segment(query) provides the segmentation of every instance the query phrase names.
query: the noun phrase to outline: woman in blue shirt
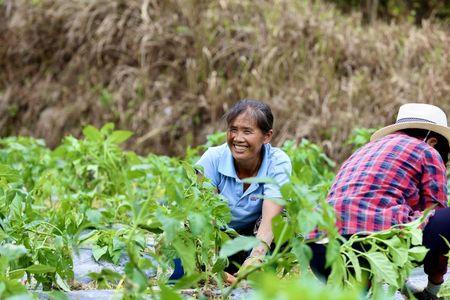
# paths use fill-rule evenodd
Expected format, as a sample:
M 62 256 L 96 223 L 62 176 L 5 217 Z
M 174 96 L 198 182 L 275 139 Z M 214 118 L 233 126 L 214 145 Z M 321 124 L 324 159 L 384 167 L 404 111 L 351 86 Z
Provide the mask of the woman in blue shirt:
M 259 101 L 251 100 L 241 100 L 233 106 L 226 115 L 227 129 L 227 143 L 217 147 L 212 147 L 207 150 L 196 164 L 203 167 L 203 175 L 209 178 L 220 194 L 226 198 L 232 214 L 232 222 L 228 225 L 243 235 L 252 235 L 257 221 L 261 217 L 261 221 L 256 233 L 256 237 L 261 240 L 261 244 L 251 251 L 249 258 L 264 256 L 273 239 L 271 223 L 272 218 L 281 212 L 282 207 L 274 202 L 265 200 L 270 199 L 281 198 L 281 194 L 277 185 L 264 183 L 243 183 L 244 179 L 253 177 L 260 178 L 269 177 L 275 180 L 280 186 L 288 182 L 292 167 L 289 157 L 280 149 L 269 145 L 273 135 L 273 116 L 269 106 Z M 242 260 L 234 262 L 242 265 Z M 247 259 L 244 265 L 248 264 L 250 260 Z M 228 271 L 232 272 L 232 265 Z
M 269 145 L 273 135 L 273 116 L 269 106 L 259 101 L 251 100 L 241 100 L 233 106 L 226 115 L 227 129 L 227 143 L 220 146 L 209 148 L 196 164 L 203 168 L 202 174 L 211 180 L 217 191 L 227 199 L 232 215 L 232 219 L 229 226 L 242 235 L 254 235 L 257 220 L 261 220 L 260 224 L 256 231 L 256 237 L 261 240 L 261 244 L 257 246 L 249 253 L 239 253 L 229 258 L 230 264 L 226 271 L 232 274 L 237 271 L 235 264 L 246 266 L 252 262 L 255 258 L 259 258 L 265 255 L 273 239 L 271 223 L 272 218 L 281 212 L 282 207 L 274 202 L 266 200 L 281 198 L 281 194 L 278 185 L 263 183 L 243 183 L 244 179 L 253 177 L 260 178 L 270 177 L 276 181 L 280 186 L 288 182 L 292 167 L 289 157 L 280 149 Z M 176 261 L 176 270 L 170 279 L 176 279 L 175 273 L 182 277 L 180 261 Z

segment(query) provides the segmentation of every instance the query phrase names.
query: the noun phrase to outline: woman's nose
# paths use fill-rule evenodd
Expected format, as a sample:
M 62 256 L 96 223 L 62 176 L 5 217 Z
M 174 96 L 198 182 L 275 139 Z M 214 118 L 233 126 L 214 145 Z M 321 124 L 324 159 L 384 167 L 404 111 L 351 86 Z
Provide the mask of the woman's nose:
M 235 140 L 241 141 L 243 140 L 243 136 L 244 136 L 242 132 L 238 131 L 235 136 Z

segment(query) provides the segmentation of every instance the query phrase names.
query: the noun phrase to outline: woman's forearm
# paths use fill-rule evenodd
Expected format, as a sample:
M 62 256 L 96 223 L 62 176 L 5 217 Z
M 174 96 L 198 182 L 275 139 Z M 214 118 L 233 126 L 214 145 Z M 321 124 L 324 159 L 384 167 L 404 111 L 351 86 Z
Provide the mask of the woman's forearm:
M 269 200 L 264 200 L 262 210 L 261 223 L 259 227 L 257 232 L 256 237 L 262 241 L 261 245 L 256 246 L 252 251 L 250 256 L 260 256 L 265 255 L 272 242 L 273 238 L 272 223 L 272 219 L 282 211 L 283 207 Z

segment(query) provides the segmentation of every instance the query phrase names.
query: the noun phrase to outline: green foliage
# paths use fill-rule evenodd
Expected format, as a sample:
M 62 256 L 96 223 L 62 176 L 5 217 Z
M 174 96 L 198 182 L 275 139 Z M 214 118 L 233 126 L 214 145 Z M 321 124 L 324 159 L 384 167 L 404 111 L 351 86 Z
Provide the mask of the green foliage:
M 355 150 L 361 147 L 370 141 L 370 139 L 372 135 L 376 130 L 377 129 L 358 128 L 354 128 L 356 129 L 353 129 L 351 135 L 348 140 L 347 143 L 353 145 L 353 150 Z
M 0 259 L 0 298 L 21 295 L 33 297 L 27 290 L 38 287 L 61 298 L 57 291 L 70 291 L 73 275 L 72 249 L 76 250 L 81 245 L 91 245 L 94 259 L 110 261 L 117 264 L 123 255 L 130 257 L 123 275 L 106 269 L 89 275 L 103 288 L 121 288 L 125 299 L 141 299 L 149 296 L 172 299 L 179 298 L 179 290 L 191 287 L 207 286 L 223 287 L 223 271 L 227 264 L 227 257 L 241 250 L 248 250 L 260 243 L 256 238 L 239 236 L 227 227 L 231 217 L 227 204 L 215 191 L 208 180 L 197 175 L 192 163 L 208 147 L 222 143 L 225 135 L 221 133 L 212 135 L 207 144 L 187 153 L 189 163 L 178 159 L 150 154 L 146 158 L 123 150 L 118 146 L 131 136 L 131 132 L 115 130 L 112 124 L 107 124 L 100 129 L 90 126 L 83 128 L 84 139 L 66 137 L 59 147 L 51 152 L 41 141 L 28 138 L 8 138 L 0 140 Z M 334 211 L 326 202 L 326 194 L 333 178 L 335 165 L 320 148 L 306 139 L 299 144 L 287 140 L 283 147 L 291 158 L 294 171 L 290 182 L 281 187 L 283 199 L 277 200 L 285 206 L 285 212 L 272 220 L 275 249 L 259 262 L 240 271 L 236 282 L 223 291 L 226 299 L 241 280 L 247 279 L 256 290 L 254 297 L 261 299 L 292 296 L 302 292 L 307 299 L 335 296 L 347 299 L 360 298 L 360 288 L 366 280 L 372 281 L 374 299 L 382 292 L 374 288 L 381 282 L 388 283 L 391 291 L 401 288 L 412 267 L 422 260 L 427 251 L 421 245 L 420 221 L 387 231 L 365 236 L 354 236 L 346 241 L 337 233 Z M 311 255 L 309 234 L 316 229 L 328 240 L 326 259 L 333 272 L 326 286 L 311 276 L 308 266 Z M 174 258 L 180 258 L 187 275 L 173 287 L 166 286 Z M 359 130 L 351 143 L 362 143 L 369 131 Z M 147 278 L 147 271 L 158 269 L 158 278 Z M 273 182 L 268 178 L 246 180 L 246 182 Z M 364 246 L 364 251 L 358 250 L 356 244 Z M 155 292 L 153 286 L 159 286 L 161 291 Z
M 273 274 L 262 273 L 252 278 L 256 291 L 250 298 L 252 300 L 289 299 L 298 299 L 300 298 L 306 300 L 331 299 L 351 300 L 364 299 L 361 288 L 353 289 L 338 289 L 332 286 L 324 284 L 311 276 L 307 276 L 299 278 L 295 278 L 286 280 L 282 280 Z
M 291 159 L 293 173 L 301 183 L 311 187 L 315 187 L 319 185 L 323 188 L 328 190 L 328 185 L 334 177 L 333 167 L 335 167 L 335 163 L 329 158 L 326 155 L 320 147 L 303 138 L 299 145 L 292 141 L 287 141 L 283 144 L 282 148 Z
M 218 146 L 226 142 L 226 132 L 216 132 L 207 136 L 207 142 L 204 144 L 194 148 L 188 147 L 186 150 L 185 158 L 184 159 L 189 162 L 194 163 L 200 158 L 200 153 L 202 153 L 208 149 L 210 147 Z
M 7 165 L 0 164 L 0 178 L 1 178 L 7 182 L 16 182 L 20 180 L 21 178 L 19 172 L 12 168 Z
M 26 275 L 28 283 L 32 276 L 44 289 L 59 288 L 68 279 L 73 278 L 71 253 L 69 247 L 69 236 L 57 228 L 52 221 L 48 221 L 45 211 L 39 208 L 39 203 L 34 201 L 32 194 L 27 192 L 20 182 L 16 181 L 0 187 L 0 221 L 1 229 L 0 233 L 2 250 L 0 256 L 4 257 L 5 282 L 16 281 Z M 20 257 L 11 256 L 11 251 L 6 250 L 11 248 L 13 244 L 19 245 Z
M 5 248 L 13 242 L 25 250 L 18 256 L 2 254 L 6 275 L 0 282 L 6 286 L 5 293 L 14 290 L 15 295 L 27 290 L 17 280 L 26 275 L 26 283 L 36 282 L 44 289 L 54 289 L 69 290 L 68 281 L 73 278 L 71 248 L 83 243 L 92 245 L 94 259 L 105 259 L 117 263 L 122 254 L 127 254 L 131 261 L 127 264 L 125 278 L 126 296 L 137 297 L 148 288 L 148 280 L 142 276 L 146 270 L 157 267 L 154 262 L 168 274 L 172 258 L 181 257 L 188 274 L 198 273 L 206 264 L 208 277 L 220 272 L 223 268 L 212 270 L 217 260 L 221 243 L 229 238 L 219 230 L 231 220 L 228 206 L 214 192 L 209 183 L 198 179 L 192 166 L 177 160 L 153 155 L 144 158 L 130 152 L 125 152 L 118 146 L 132 135 L 129 131 L 114 130 L 113 124 L 107 124 L 99 130 L 89 125 L 83 129 L 85 139 L 66 138 L 60 146 L 52 152 L 41 141 L 28 138 L 11 138 L 0 140 L 0 204 L 1 246 Z M 111 273 L 101 273 L 96 278 L 106 286 L 119 278 Z M 156 244 L 149 248 L 148 242 Z M 84 233 L 88 227 L 91 231 Z
M 28 190 L 32 190 L 36 182 L 41 176 L 43 172 L 51 166 L 51 151 L 45 147 L 45 142 L 42 140 L 37 140 L 32 138 L 22 137 L 12 137 L 8 138 L 0 139 L 0 163 L 5 164 L 19 172 L 25 185 Z
M 289 183 L 282 186 L 281 190 L 285 204 L 285 217 L 274 218 L 272 226 L 275 238 L 276 250 L 261 263 L 238 277 L 238 281 L 248 276 L 250 280 L 275 263 L 278 274 L 291 274 L 295 266 L 300 272 L 300 283 L 291 288 L 283 288 L 284 283 L 277 282 L 275 288 L 269 284 L 260 285 L 255 283 L 260 290 L 256 297 L 265 298 L 289 297 L 289 293 L 298 293 L 303 281 L 313 280 L 311 294 L 304 292 L 306 299 L 321 297 L 319 291 L 324 292 L 324 299 L 333 298 L 313 279 L 306 279 L 309 275 L 308 265 L 311 255 L 309 234 L 315 229 L 322 234 L 318 239 L 327 238 L 326 263 L 332 270 L 327 287 L 332 291 L 343 291 L 347 297 L 359 298 L 359 290 L 367 281 L 371 281 L 370 295 L 375 299 L 391 298 L 394 292 L 402 288 L 413 267 L 417 266 L 423 259 L 427 251 L 422 245 L 421 219 L 409 224 L 372 234 L 355 235 L 347 241 L 337 233 L 335 213 L 325 200 L 328 189 L 334 176 L 332 169 L 334 165 L 316 145 L 304 140 L 299 146 L 287 141 L 283 148 L 291 158 L 294 172 Z M 371 134 L 371 130 L 356 130 L 352 142 L 364 143 Z M 379 289 L 381 283 L 387 283 L 390 289 L 386 292 Z M 241 245 L 244 249 L 244 243 L 234 239 L 229 245 Z
M 343 286 L 354 285 L 358 286 L 362 282 L 370 280 L 373 286 L 378 286 L 382 283 L 387 283 L 392 293 L 402 288 L 412 269 L 417 266 L 424 258 L 428 249 L 422 246 L 422 229 L 419 227 L 423 219 L 419 219 L 414 222 L 401 226 L 395 227 L 389 230 L 365 235 L 364 233 L 354 235 L 340 247 L 341 267 L 336 266 L 333 270 L 329 280 L 334 280 L 337 285 Z
M 247 251 L 260 244 L 260 241 L 256 238 L 254 237 L 240 236 L 232 240 L 230 240 L 223 244 L 221 249 L 220 252 L 220 256 L 225 258 L 243 250 Z

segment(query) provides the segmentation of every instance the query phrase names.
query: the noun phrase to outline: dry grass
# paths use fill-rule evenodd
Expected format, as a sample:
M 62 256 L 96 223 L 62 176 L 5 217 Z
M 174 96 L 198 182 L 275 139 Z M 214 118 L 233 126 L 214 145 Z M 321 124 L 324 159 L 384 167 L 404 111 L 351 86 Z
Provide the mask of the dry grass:
M 299 139 L 306 137 L 322 144 L 333 158 L 340 160 L 348 154 L 349 149 L 343 143 L 355 126 L 376 127 L 392 122 L 398 105 L 413 101 L 439 104 L 450 114 L 450 29 L 427 22 L 420 29 L 408 24 L 390 25 L 378 23 L 362 28 L 359 14 L 343 16 L 331 6 L 318 2 L 281 0 L 277 1 L 225 0 L 218 1 L 194 0 L 72 0 L 2 0 L 0 6 L 0 135 L 33 135 L 45 138 L 50 146 L 56 145 L 64 134 L 80 134 L 81 126 L 90 123 L 98 126 L 112 120 L 118 127 L 134 131 L 137 135 L 127 146 L 141 153 L 148 151 L 169 154 L 182 154 L 186 145 L 202 143 L 206 135 L 221 127 L 220 116 L 237 100 L 245 97 L 263 99 L 272 106 L 276 119 L 276 145 L 287 139 Z

